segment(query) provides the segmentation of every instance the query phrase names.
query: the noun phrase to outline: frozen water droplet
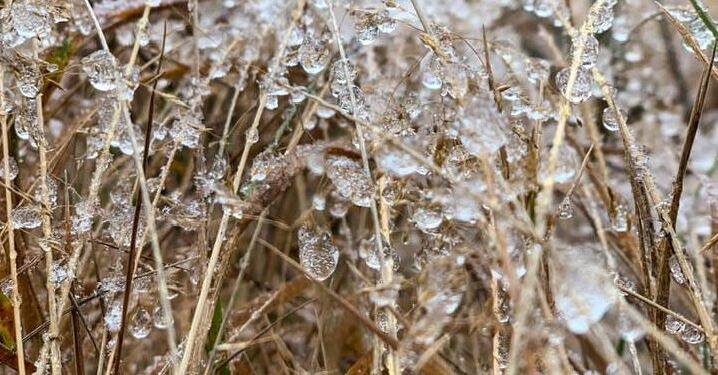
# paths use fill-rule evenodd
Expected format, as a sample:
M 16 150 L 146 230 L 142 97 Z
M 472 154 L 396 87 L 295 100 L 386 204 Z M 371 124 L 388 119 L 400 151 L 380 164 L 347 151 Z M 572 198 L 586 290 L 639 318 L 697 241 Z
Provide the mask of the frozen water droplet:
M 173 323 L 173 321 L 170 317 L 169 321 L 165 316 L 164 311 L 160 304 L 154 308 L 152 316 L 154 326 L 159 329 L 166 329 L 169 325 Z
M 11 215 L 11 219 L 16 229 L 32 229 L 36 228 L 40 226 L 42 222 L 41 216 L 38 208 L 30 205 L 24 205 L 26 206 L 17 207 L 13 209 Z
M 325 209 L 326 203 L 326 197 L 320 194 L 315 194 L 313 197 L 312 202 L 313 208 L 318 211 L 322 211 Z
M 341 195 L 350 200 L 357 206 L 369 207 L 370 203 L 373 198 L 373 184 L 369 177 L 366 173 L 359 161 L 344 156 L 331 154 L 327 156 L 326 165 L 326 173 Z
M 379 30 L 377 22 L 377 18 L 375 14 L 371 13 L 363 13 L 360 17 L 355 23 L 354 30 L 356 33 L 358 41 L 363 45 L 368 45 L 373 43 L 377 38 Z
M 574 211 L 569 197 L 567 195 L 562 201 L 559 206 L 559 217 L 560 219 L 565 220 L 569 219 L 573 217 Z
M 608 107 L 603 110 L 602 118 L 602 122 L 605 129 L 611 131 L 617 131 L 620 127 L 619 119 L 615 112 L 611 107 Z M 627 113 L 624 109 L 619 109 L 619 113 L 625 122 L 627 119 Z
M 99 50 L 81 59 L 83 71 L 87 74 L 91 84 L 96 89 L 102 91 L 109 91 L 113 90 L 117 87 L 118 75 L 118 63 L 115 57 L 110 53 L 104 50 Z
M 612 219 L 612 227 L 614 231 L 619 232 L 626 232 L 628 229 L 628 211 L 624 205 L 621 204 L 616 207 L 616 211 Z
M 269 174 L 281 165 L 281 156 L 268 149 L 254 157 L 250 171 L 251 181 L 264 181 Z
M 436 209 L 428 208 L 417 208 L 414 212 L 412 219 L 418 228 L 425 232 L 431 232 L 438 228 L 441 224 L 443 220 L 443 216 L 440 210 Z
M 606 1 L 600 6 L 594 9 L 592 16 L 593 22 L 593 33 L 599 34 L 604 32 L 611 28 L 613 24 L 614 20 L 614 11 L 613 9 L 617 1 Z
M 150 334 L 153 320 L 151 315 L 144 307 L 140 306 L 135 311 L 131 318 L 130 327 L 130 331 L 133 337 L 137 339 L 145 338 Z
M 328 230 L 315 226 L 304 225 L 300 228 L 298 233 L 299 253 L 300 264 L 311 277 L 319 281 L 323 281 L 331 276 L 335 270 L 338 263 L 339 255 L 339 249 L 332 243 L 331 234 Z
M 607 276 L 605 265 L 605 259 L 600 251 L 596 249 L 577 246 L 558 248 L 554 259 L 557 265 L 553 281 L 556 298 L 556 308 L 562 318 L 571 332 L 581 334 L 588 332 L 592 324 L 598 322 L 618 299 L 619 295 L 613 283 Z
M 122 305 L 120 301 L 115 301 L 109 306 L 104 317 L 104 323 L 108 331 L 115 333 L 119 331 L 121 325 L 122 313 Z
M 575 175 L 580 165 L 577 153 L 572 147 L 566 144 L 563 144 L 559 146 L 553 179 L 557 183 L 566 183 L 571 181 Z M 546 149 L 542 156 L 542 158 L 539 173 L 540 180 L 544 180 L 549 177 L 549 162 L 550 150 Z
M 556 85 L 564 96 L 572 103 L 580 103 L 589 99 L 591 95 L 592 84 L 593 82 L 590 72 L 584 69 L 578 69 L 572 90 L 570 96 L 567 92 L 568 88 L 568 83 L 570 72 L 570 68 L 567 67 L 558 72 L 555 78 Z
M 328 5 L 327 0 L 310 0 L 310 3 L 314 6 L 319 9 L 324 9 L 328 7 Z
M 388 148 L 381 151 L 375 158 L 381 168 L 391 174 L 399 177 L 411 175 L 419 168 L 420 164 L 414 157 L 403 151 L 391 148 Z
M 247 142 L 253 144 L 258 142 L 259 138 L 258 132 L 256 127 L 251 127 L 246 130 L 245 134 Z
M 686 325 L 682 331 L 680 336 L 682 340 L 689 344 L 697 344 L 701 343 L 704 339 L 704 334 L 699 330 L 695 327 L 691 325 Z
M 18 45 L 28 39 L 36 37 L 45 37 L 51 32 L 51 19 L 45 7 L 36 6 L 29 2 L 21 1 L 14 1 L 11 7 L 11 26 L 19 37 L 14 40 L 12 44 L 14 46 Z
M 673 278 L 676 283 L 681 284 L 685 284 L 686 280 L 685 276 L 681 269 L 680 264 L 676 256 L 672 255 L 669 259 L 669 267 Z
M 388 34 L 393 32 L 397 26 L 397 22 L 391 17 L 387 11 L 384 11 L 382 14 L 378 15 L 378 28 L 380 32 Z
M 525 69 L 527 77 L 531 82 L 535 83 L 541 81 L 547 81 L 549 77 L 550 73 L 550 63 L 544 59 L 536 58 L 527 58 L 525 62 Z
M 35 98 L 40 91 L 42 84 L 42 76 L 38 68 L 35 64 L 19 64 L 18 70 L 16 76 L 18 89 L 23 96 L 29 98 Z
M 324 70 L 330 59 L 330 54 L 327 41 L 322 38 L 318 38 L 313 35 L 309 34 L 305 36 L 304 41 L 297 52 L 299 61 L 305 72 L 311 75 L 315 75 Z
M 381 266 L 379 254 L 377 250 L 376 241 L 374 235 L 370 238 L 361 240 L 359 246 L 359 255 L 364 261 L 368 267 L 375 270 L 379 270 Z M 389 244 L 386 240 L 382 239 L 382 247 L 385 261 L 391 259 L 393 263 L 392 267 L 395 272 L 399 269 L 401 259 L 399 257 L 397 253 Z
M 62 265 L 58 263 L 54 263 L 52 267 L 52 271 L 49 277 L 51 281 L 55 288 L 59 288 L 64 281 L 74 278 L 74 272 L 66 265 Z
M 685 327 L 685 323 L 682 321 L 676 318 L 673 315 L 670 314 L 666 315 L 665 325 L 665 329 L 668 333 L 673 334 L 677 334 L 681 332 L 682 332 Z
M 585 35 L 585 38 L 578 37 L 574 39 L 571 48 L 570 55 L 572 59 L 575 58 L 576 50 L 579 44 L 583 39 L 585 42 L 583 52 L 580 57 L 580 66 L 585 69 L 589 69 L 595 66 L 598 59 L 599 47 L 599 42 L 594 36 L 589 34 L 590 35 Z
M 442 86 L 442 82 L 440 77 L 436 75 L 432 70 L 426 70 L 422 75 L 422 83 L 425 88 L 432 90 L 439 90 Z
M 17 176 L 19 172 L 19 168 L 17 163 L 14 158 L 10 157 L 8 160 L 9 168 L 9 179 L 10 181 L 14 180 Z M 4 167 L 4 162 L 3 162 L 0 157 L 0 180 L 4 180 L 5 176 Z
M 686 8 L 671 7 L 668 12 L 680 22 L 686 23 L 692 21 L 698 17 L 698 16 L 694 9 Z

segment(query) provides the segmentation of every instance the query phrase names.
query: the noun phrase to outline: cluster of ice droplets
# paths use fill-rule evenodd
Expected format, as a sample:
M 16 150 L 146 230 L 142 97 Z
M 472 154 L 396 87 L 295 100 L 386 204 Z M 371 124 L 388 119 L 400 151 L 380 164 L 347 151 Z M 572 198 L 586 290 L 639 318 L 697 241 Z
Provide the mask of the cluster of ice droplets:
M 665 322 L 665 329 L 668 333 L 679 336 L 684 341 L 689 344 L 698 344 L 702 342 L 705 337 L 703 332 L 696 327 L 685 323 L 684 321 L 677 318 L 670 314 L 667 314 Z
M 2 37 L 4 41 L 9 42 L 10 46 L 15 47 L 30 39 L 37 37 L 42 38 L 46 37 L 50 34 L 52 26 L 51 22 L 52 18 L 46 8 L 40 5 L 36 5 L 31 2 L 25 1 L 14 1 L 10 9 L 10 15 L 11 19 L 7 26 L 11 29 L 4 33 Z
M 361 89 L 352 82 L 357 76 L 357 69 L 347 60 L 337 60 L 332 65 L 331 69 L 333 77 L 331 88 L 331 94 L 337 99 L 337 103 L 345 112 L 353 114 L 362 119 L 368 119 L 367 105 L 365 95 Z
M 368 45 L 373 43 L 377 39 L 379 32 L 387 33 L 391 33 L 396 29 L 397 23 L 394 19 L 390 17 L 387 11 L 386 11 L 376 13 L 372 12 L 361 12 L 355 21 L 354 28 L 358 41 L 363 45 Z
M 325 280 L 331 276 L 335 270 L 337 266 L 339 258 L 339 250 L 332 242 L 331 234 L 327 229 L 314 225 L 307 224 L 300 227 L 298 234 L 299 256 L 300 263 L 309 276 L 316 280 L 321 281 Z

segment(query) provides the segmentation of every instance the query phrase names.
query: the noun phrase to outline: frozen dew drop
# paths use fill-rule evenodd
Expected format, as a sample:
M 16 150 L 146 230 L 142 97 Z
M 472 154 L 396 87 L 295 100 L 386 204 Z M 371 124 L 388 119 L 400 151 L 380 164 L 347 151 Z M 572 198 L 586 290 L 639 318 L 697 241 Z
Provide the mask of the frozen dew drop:
M 558 211 L 559 215 L 559 218 L 563 220 L 567 220 L 573 217 L 574 211 L 569 197 L 568 196 L 563 199 L 559 205 Z
M 612 229 L 617 232 L 626 232 L 628 229 L 628 211 L 624 205 L 621 204 L 617 206 L 614 214 L 611 221 Z
M 340 195 L 347 199 L 351 200 L 355 205 L 363 207 L 369 207 L 374 192 L 372 182 L 359 161 L 345 156 L 337 155 L 328 155 L 326 162 L 326 173 L 329 178 L 336 187 Z
M 608 107 L 603 110 L 602 117 L 602 122 L 605 129 L 609 131 L 613 132 L 617 131 L 620 127 L 619 119 L 612 107 Z M 626 121 L 627 119 L 627 113 L 624 109 L 619 109 L 620 116 Z
M 541 81 L 547 81 L 549 77 L 550 73 L 550 63 L 544 59 L 536 58 L 527 58 L 524 64 L 527 77 L 531 82 L 535 83 Z
M 578 156 L 575 150 L 570 146 L 566 144 L 560 144 L 553 177 L 556 183 L 566 183 L 572 181 L 580 165 Z M 550 150 L 546 149 L 542 156 L 539 172 L 539 178 L 542 180 L 548 179 L 549 175 Z
M 676 256 L 672 255 L 669 259 L 669 268 L 674 281 L 679 284 L 685 284 L 686 280 L 685 276 L 680 266 L 680 264 Z
M 42 222 L 40 213 L 39 208 L 28 205 L 24 206 L 13 208 L 11 215 L 11 219 L 16 229 L 33 229 L 39 227 Z
M 257 143 L 259 139 L 258 130 L 257 132 L 257 127 L 251 127 L 246 130 L 245 134 L 247 142 L 251 144 Z
M 116 58 L 110 53 L 104 50 L 99 50 L 81 59 L 83 71 L 88 75 L 90 82 L 95 89 L 102 91 L 109 91 L 113 90 L 117 87 L 118 75 L 118 63 Z
M 319 9 L 324 9 L 328 7 L 328 5 L 327 0 L 310 0 L 310 3 L 314 6 Z
M 376 40 L 378 36 L 379 28 L 377 21 L 377 15 L 370 13 L 363 13 L 356 22 L 355 21 L 354 30 L 356 33 L 358 41 L 363 45 L 367 45 L 371 44 Z
M 378 28 L 380 32 L 388 34 L 393 32 L 397 28 L 397 23 L 386 11 L 379 15 L 378 24 Z
M 420 164 L 414 157 L 403 151 L 395 149 L 389 149 L 383 151 L 375 158 L 382 169 L 395 176 L 401 177 L 410 175 L 416 172 L 420 165 Z
M 104 317 L 104 324 L 108 331 L 115 333 L 120 330 L 122 315 L 122 305 L 120 301 L 114 301 L 108 308 Z
M 49 277 L 51 282 L 55 288 L 59 288 L 64 281 L 70 280 L 74 278 L 74 274 L 73 270 L 66 265 L 62 265 L 58 263 L 54 263 L 52 266 L 52 271 Z
M 437 229 L 441 224 L 443 220 L 443 216 L 441 212 L 437 209 L 427 208 L 417 208 L 412 215 L 412 219 L 417 227 L 418 228 L 425 232 L 431 232 Z
M 281 157 L 271 150 L 267 150 L 254 157 L 250 171 L 251 181 L 264 181 L 268 175 L 279 167 L 281 163 Z
M 554 283 L 556 298 L 556 307 L 560 317 L 571 332 L 578 334 L 586 333 L 594 323 L 598 322 L 619 298 L 619 294 L 612 281 L 608 278 L 603 254 L 597 249 L 575 246 L 567 246 L 559 249 L 555 252 L 556 269 Z
M 266 101 L 265 104 L 265 108 L 268 110 L 273 110 L 279 107 L 279 99 L 277 95 L 267 95 Z
M 158 304 L 154 309 L 152 314 L 152 318 L 154 326 L 159 329 L 165 329 L 174 322 L 172 319 L 168 320 L 165 316 L 164 310 L 163 310 L 162 306 Z
M 323 39 L 314 37 L 316 36 L 309 34 L 305 36 L 305 38 L 297 53 L 299 61 L 305 72 L 311 75 L 315 75 L 324 70 L 328 63 L 330 58 L 330 52 L 327 44 L 329 43 Z
M 17 176 L 19 172 L 19 168 L 17 163 L 14 158 L 10 157 L 8 160 L 9 168 L 9 176 L 8 176 L 10 181 L 14 180 Z M 0 160 L 0 179 L 4 180 L 5 178 L 4 164 L 5 163 Z
M 161 0 L 145 0 L 145 4 L 148 6 L 152 7 L 156 7 L 160 5 L 161 4 Z
M 321 281 L 325 280 L 331 276 L 335 270 L 338 263 L 339 255 L 339 250 L 333 243 L 331 237 L 331 233 L 327 230 L 314 225 L 303 225 L 298 232 L 299 256 L 300 263 L 307 273 L 316 280 Z
M 682 340 L 689 344 L 697 344 L 701 343 L 704 339 L 704 334 L 699 330 L 695 327 L 691 325 L 686 325 L 682 331 L 680 335 Z
M 42 76 L 38 68 L 35 64 L 20 64 L 16 77 L 18 89 L 23 96 L 29 98 L 35 98 L 40 92 L 42 85 Z
M 130 327 L 130 331 L 133 337 L 137 339 L 141 339 L 145 338 L 150 334 L 153 323 L 152 315 L 143 306 L 139 306 L 135 311 L 131 318 Z
M 686 23 L 692 21 L 698 17 L 697 13 L 692 9 L 684 7 L 671 7 L 668 12 L 680 22 Z
M 325 209 L 326 205 L 326 197 L 320 194 L 315 194 L 312 199 L 312 203 L 313 209 L 314 209 L 318 211 L 322 211 Z
M 593 32 L 597 34 L 603 33 L 612 27 L 614 20 L 614 11 L 613 9 L 617 1 L 606 1 L 600 6 L 595 9 L 592 15 L 593 25 Z
M 11 25 L 14 30 L 20 38 L 14 41 L 13 46 L 18 45 L 28 39 L 36 37 L 45 37 L 50 33 L 51 27 L 50 16 L 45 8 L 34 5 L 30 2 L 22 1 L 16 1 L 12 3 L 10 12 L 12 16 Z
M 591 97 L 591 92 L 593 81 L 590 72 L 584 69 L 578 69 L 574 83 L 570 95 L 568 92 L 568 84 L 570 72 L 570 68 L 567 67 L 558 72 L 555 78 L 556 85 L 564 96 L 571 102 L 575 104 L 583 102 L 587 100 Z
M 353 82 L 356 77 L 358 73 L 354 65 L 348 61 L 340 59 L 334 62 L 331 67 L 331 71 L 333 76 L 334 81 L 339 84 L 343 84 L 346 88 L 347 83 Z
M 677 334 L 681 332 L 682 332 L 685 327 L 685 323 L 682 321 L 676 318 L 673 315 L 670 314 L 666 315 L 665 325 L 665 329 L 668 333 L 673 334 Z
M 359 257 L 362 258 L 368 267 L 375 270 L 380 270 L 381 266 L 381 258 L 379 257 L 379 253 L 377 249 L 375 237 L 373 236 L 369 238 L 361 240 L 358 249 Z M 392 259 L 392 267 L 394 271 L 398 271 L 401 260 L 396 252 L 389 244 L 386 240 L 382 239 L 382 247 L 385 261 Z
M 426 70 L 422 75 L 422 83 L 425 88 L 432 90 L 439 90 L 442 86 L 442 81 L 440 77 L 430 70 Z
M 578 46 L 581 42 L 585 42 L 582 54 L 579 58 L 580 60 L 580 66 L 585 69 L 589 69 L 595 66 L 598 59 L 599 47 L 599 42 L 594 36 L 589 34 L 584 37 L 578 37 L 574 38 L 571 48 L 570 55 L 572 59 L 578 57 L 574 55 L 576 55 Z

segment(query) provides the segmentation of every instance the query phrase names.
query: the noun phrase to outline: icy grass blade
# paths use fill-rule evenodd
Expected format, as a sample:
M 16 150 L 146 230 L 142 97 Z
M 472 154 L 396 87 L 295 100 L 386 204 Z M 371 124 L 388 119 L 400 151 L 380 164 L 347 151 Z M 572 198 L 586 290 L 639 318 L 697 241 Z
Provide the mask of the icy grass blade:
M 700 4 L 697 0 L 689 0 L 691 4 L 696 11 L 698 15 L 708 29 L 713 34 L 714 38 L 718 39 L 718 29 L 712 19 L 707 13 L 704 8 L 704 5 Z

